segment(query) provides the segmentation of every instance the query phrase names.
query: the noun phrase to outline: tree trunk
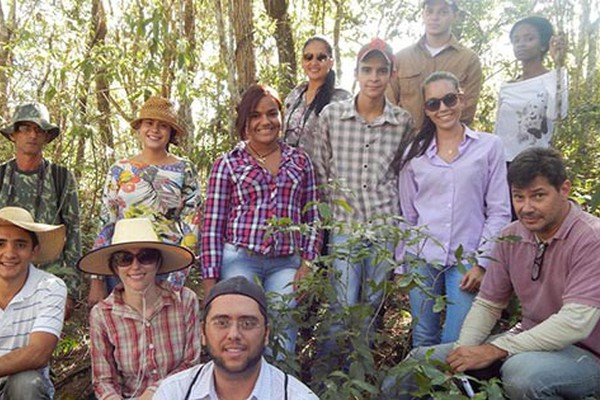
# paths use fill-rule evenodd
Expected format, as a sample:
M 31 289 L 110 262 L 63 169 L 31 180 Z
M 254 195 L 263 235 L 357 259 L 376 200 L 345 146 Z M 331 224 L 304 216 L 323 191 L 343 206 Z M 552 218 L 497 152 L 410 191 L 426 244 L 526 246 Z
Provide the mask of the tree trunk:
M 195 19 L 196 17 L 194 0 L 184 0 L 183 9 L 183 14 L 181 20 L 183 24 L 183 34 L 186 39 L 187 45 L 187 53 L 190 59 L 186 69 L 188 79 L 192 80 L 197 68 L 196 50 L 195 27 Z M 180 106 L 178 112 L 179 119 L 184 126 L 188 133 L 185 142 L 181 145 L 186 149 L 186 153 L 191 150 L 191 145 L 195 142 L 193 137 L 194 131 L 194 125 L 192 117 L 191 108 L 192 98 L 188 95 L 180 98 Z
M 264 5 L 268 15 L 276 22 L 275 38 L 277 44 L 279 60 L 279 85 L 278 90 L 281 97 L 285 98 L 289 92 L 293 89 L 294 85 L 293 77 L 295 77 L 297 72 L 297 67 L 294 42 L 292 31 L 288 17 L 287 10 L 288 7 L 287 0 L 264 0 Z
M 256 66 L 254 52 L 253 32 L 254 28 L 253 21 L 252 0 L 234 0 L 232 5 L 230 5 L 230 21 L 235 37 L 235 61 L 237 69 L 237 80 L 238 88 L 241 92 L 245 91 L 248 87 L 256 82 Z
M 8 106 L 8 101 L 9 95 L 8 91 L 9 83 L 9 72 L 12 65 L 12 59 L 11 42 L 13 31 L 16 26 L 16 0 L 8 1 L 8 15 L 6 18 L 2 7 L 2 3 L 0 3 L 0 116 L 4 117 L 7 121 L 10 118 Z
M 98 127 L 102 141 L 103 147 L 113 149 L 114 147 L 114 140 L 112 128 L 110 122 L 111 111 L 109 98 L 110 94 L 109 83 L 106 75 L 107 71 L 105 65 L 100 65 L 96 72 L 95 80 L 96 90 L 96 98 L 99 114 Z M 93 44 L 101 48 L 104 46 L 107 33 L 106 16 L 102 0 L 92 0 L 92 27 L 94 34 Z M 112 163 L 112 157 L 107 161 Z

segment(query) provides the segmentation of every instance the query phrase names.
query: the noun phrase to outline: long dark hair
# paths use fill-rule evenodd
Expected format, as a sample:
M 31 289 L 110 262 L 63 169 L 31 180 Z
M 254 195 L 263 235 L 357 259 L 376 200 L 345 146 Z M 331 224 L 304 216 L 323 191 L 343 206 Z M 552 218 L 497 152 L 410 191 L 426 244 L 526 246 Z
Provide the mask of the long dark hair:
M 282 104 L 276 91 L 269 86 L 258 84 L 253 84 L 245 91 L 237 108 L 237 116 L 235 124 L 235 128 L 241 140 L 246 140 L 246 130 L 250 114 L 255 110 L 259 101 L 264 97 L 271 97 L 276 103 L 281 115 L 282 108 Z
M 311 103 L 307 112 L 309 115 L 311 111 L 314 111 L 316 115 L 319 115 L 323 108 L 331 101 L 335 87 L 335 71 L 331 67 L 326 77 L 324 84 L 319 88 L 315 97 Z M 302 47 L 303 52 L 310 43 L 317 41 L 321 43 L 325 46 L 326 52 L 329 57 L 333 57 L 333 48 L 327 39 L 321 36 L 313 36 L 306 41 Z
M 423 124 L 419 132 L 413 139 L 409 138 L 400 145 L 402 159 L 399 168 L 400 170 L 412 159 L 423 155 L 431 144 L 435 136 L 436 129 L 437 129 L 431 118 L 425 115 Z M 436 81 L 445 80 L 450 82 L 459 93 L 461 90 L 458 78 L 452 73 L 445 71 L 436 71 L 428 76 L 423 83 L 421 89 L 424 97 L 425 87 L 429 84 Z

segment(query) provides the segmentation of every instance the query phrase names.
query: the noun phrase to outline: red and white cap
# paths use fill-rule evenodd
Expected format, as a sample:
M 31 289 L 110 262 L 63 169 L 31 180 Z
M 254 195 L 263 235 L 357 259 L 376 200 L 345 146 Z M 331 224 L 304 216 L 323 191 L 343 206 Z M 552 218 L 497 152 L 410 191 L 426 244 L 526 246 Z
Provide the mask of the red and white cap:
M 383 55 L 386 60 L 391 66 L 393 68 L 395 58 L 391 46 L 381 39 L 377 38 L 374 38 L 367 44 L 362 47 L 358 53 L 357 58 L 357 63 L 363 61 L 368 55 L 374 51 L 376 51 Z

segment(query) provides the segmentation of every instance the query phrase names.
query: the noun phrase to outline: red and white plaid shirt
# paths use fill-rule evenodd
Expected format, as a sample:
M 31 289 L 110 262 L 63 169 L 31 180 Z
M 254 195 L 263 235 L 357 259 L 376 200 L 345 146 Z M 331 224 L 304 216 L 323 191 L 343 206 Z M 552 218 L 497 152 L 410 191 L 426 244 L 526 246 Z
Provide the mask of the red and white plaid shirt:
M 99 400 L 130 398 L 139 396 L 149 387 L 157 387 L 161 380 L 168 376 L 193 366 L 199 362 L 201 352 L 199 306 L 198 299 L 194 292 L 187 288 L 175 289 L 167 283 L 160 283 L 162 296 L 152 305 L 147 305 L 155 310 L 147 321 L 135 310 L 123 301 L 123 287 L 119 284 L 108 298 L 94 306 L 90 314 L 92 374 L 95 394 Z

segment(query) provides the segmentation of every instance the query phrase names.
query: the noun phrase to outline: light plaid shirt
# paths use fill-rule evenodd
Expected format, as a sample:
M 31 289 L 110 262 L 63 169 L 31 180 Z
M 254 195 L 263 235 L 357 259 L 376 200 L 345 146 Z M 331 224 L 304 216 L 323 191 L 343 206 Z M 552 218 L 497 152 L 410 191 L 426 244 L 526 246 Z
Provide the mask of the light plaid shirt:
M 217 159 L 213 165 L 208 184 L 201 242 L 201 253 L 202 269 L 204 278 L 219 278 L 224 244 L 228 243 L 248 249 L 254 252 L 272 257 L 286 256 L 299 253 L 304 260 L 313 260 L 319 254 L 322 240 L 320 231 L 311 228 L 304 234 L 298 231 L 278 230 L 267 236 L 268 221 L 272 219 L 288 219 L 292 225 L 311 224 L 318 220 L 318 212 L 316 203 L 318 196 L 315 174 L 312 163 L 304 151 L 293 148 L 281 141 L 281 160 L 278 173 L 274 176 L 259 164 L 248 152 L 244 142 L 240 142 L 234 149 Z
M 333 219 L 337 221 L 368 223 L 375 215 L 400 215 L 400 209 L 398 187 L 398 164 L 400 160 L 400 145 L 405 135 L 410 135 L 413 129 L 413 121 L 409 113 L 386 100 L 383 114 L 373 121 L 368 122 L 358 114 L 355 105 L 356 97 L 351 100 L 330 104 L 321 112 L 316 141 L 314 163 L 319 185 L 330 183 L 336 187 L 322 190 L 323 198 L 333 206 Z M 335 201 L 344 200 L 353 210 L 349 213 Z
M 154 312 L 148 321 L 144 320 L 140 314 L 123 301 L 123 287 L 119 284 L 108 298 L 94 306 L 90 314 L 92 372 L 95 395 L 99 400 L 118 399 L 136 397 L 149 387 L 157 387 L 161 380 L 170 375 L 186 369 L 198 363 L 200 359 L 200 325 L 198 300 L 194 292 L 187 288 L 176 289 L 167 282 L 162 282 L 162 295 L 153 306 Z M 138 386 L 138 376 L 141 381 Z

